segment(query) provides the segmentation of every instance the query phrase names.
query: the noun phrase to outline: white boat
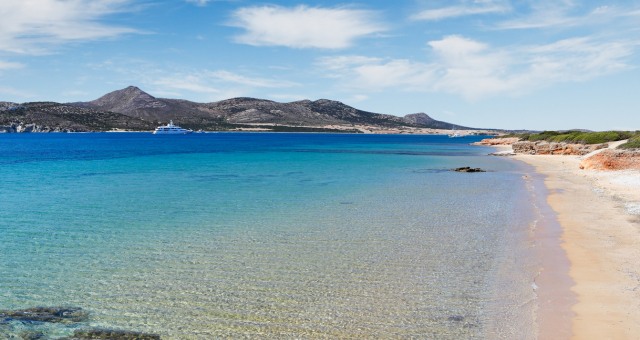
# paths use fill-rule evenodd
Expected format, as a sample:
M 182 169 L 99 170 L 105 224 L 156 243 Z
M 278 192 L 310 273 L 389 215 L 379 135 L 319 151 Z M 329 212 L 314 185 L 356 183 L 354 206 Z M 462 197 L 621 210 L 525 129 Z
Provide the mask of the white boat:
M 191 133 L 194 131 L 187 129 L 181 128 L 180 126 L 174 125 L 172 120 L 166 125 L 157 127 L 154 131 L 153 134 L 186 134 Z

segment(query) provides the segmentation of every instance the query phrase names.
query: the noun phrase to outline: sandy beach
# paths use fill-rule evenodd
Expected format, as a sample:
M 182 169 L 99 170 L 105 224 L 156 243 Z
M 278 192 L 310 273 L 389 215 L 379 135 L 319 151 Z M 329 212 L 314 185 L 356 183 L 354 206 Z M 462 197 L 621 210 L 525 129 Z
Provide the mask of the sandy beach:
M 560 243 L 569 261 L 569 275 L 573 282 L 570 289 L 574 296 L 570 316 L 559 308 L 554 316 L 553 304 L 566 302 L 568 297 L 554 296 L 553 287 L 540 285 L 539 297 L 547 296 L 540 303 L 551 303 L 546 308 L 542 306 L 538 313 L 539 339 L 640 339 L 640 257 L 640 170 L 612 171 L 580 170 L 581 156 L 518 155 L 514 158 L 534 166 L 537 172 L 545 176 L 544 182 L 549 192 L 548 203 L 556 215 L 561 227 Z M 570 335 L 557 332 L 558 321 L 570 320 Z M 562 286 L 562 282 L 553 282 L 554 278 L 550 275 L 551 286 Z

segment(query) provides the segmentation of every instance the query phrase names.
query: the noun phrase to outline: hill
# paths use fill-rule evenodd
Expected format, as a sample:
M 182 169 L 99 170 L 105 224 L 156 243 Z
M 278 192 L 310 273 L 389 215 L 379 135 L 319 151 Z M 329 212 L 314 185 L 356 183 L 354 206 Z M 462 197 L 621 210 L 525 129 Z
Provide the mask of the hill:
M 155 126 L 150 122 L 113 112 L 107 112 L 86 108 L 82 108 L 71 105 L 48 102 L 36 102 L 20 104 L 5 102 L 0 102 L 0 132 L 71 132 L 94 131 L 107 131 L 115 129 L 128 130 L 150 130 Z
M 199 103 L 178 99 L 156 98 L 134 86 L 111 92 L 97 99 L 87 102 L 79 102 L 63 104 L 46 102 L 21 104 L 0 102 L 0 126 L 5 126 L 5 130 L 18 130 L 17 126 L 35 125 L 32 131 L 105 131 L 113 129 L 142 130 L 151 130 L 156 126 L 171 120 L 184 127 L 196 130 L 248 130 L 255 129 L 281 131 L 347 131 L 352 132 L 393 130 L 392 132 L 418 131 L 416 129 L 469 130 L 473 128 L 436 120 L 423 113 L 410 114 L 403 117 L 360 110 L 337 101 L 322 99 L 314 101 L 306 100 L 284 103 L 261 99 L 241 97 L 208 103 Z

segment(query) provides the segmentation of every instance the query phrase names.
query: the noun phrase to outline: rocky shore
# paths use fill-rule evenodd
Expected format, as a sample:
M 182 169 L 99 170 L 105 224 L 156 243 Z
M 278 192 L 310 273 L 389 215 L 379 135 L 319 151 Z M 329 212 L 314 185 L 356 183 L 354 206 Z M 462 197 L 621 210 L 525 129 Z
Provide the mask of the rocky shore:
M 61 132 L 76 132 L 75 129 L 68 128 L 44 126 L 32 123 L 31 124 L 27 124 L 20 122 L 13 122 L 6 125 L 0 125 L 0 133 L 31 133 L 29 132 L 38 133 Z
M 517 138 L 489 138 L 473 144 L 475 145 L 492 146 L 511 146 L 511 152 L 503 151 L 495 154 L 500 155 L 520 154 L 523 155 L 560 155 L 581 156 L 580 169 L 611 170 L 640 170 L 640 150 L 636 149 L 616 149 L 617 146 L 625 142 L 625 141 L 597 144 L 583 144 L 561 143 L 542 141 L 521 141 Z
M 594 151 L 608 147 L 608 144 L 598 144 L 588 145 L 580 144 L 560 143 L 541 141 L 536 142 L 524 141 L 519 141 L 512 144 L 513 151 L 517 154 L 548 155 L 575 155 L 582 156 L 590 153 Z

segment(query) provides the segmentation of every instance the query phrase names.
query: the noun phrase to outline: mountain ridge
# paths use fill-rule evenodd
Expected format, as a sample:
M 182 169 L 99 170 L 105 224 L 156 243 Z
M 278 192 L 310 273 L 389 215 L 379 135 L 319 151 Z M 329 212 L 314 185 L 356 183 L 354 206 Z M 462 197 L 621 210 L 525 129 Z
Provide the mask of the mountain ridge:
M 39 130 L 60 131 L 103 131 L 129 129 L 152 130 L 154 126 L 173 120 L 176 124 L 196 130 L 224 131 L 229 130 L 250 130 L 254 129 L 278 131 L 323 131 L 366 132 L 387 131 L 428 133 L 427 129 L 452 130 L 479 130 L 455 124 L 436 120 L 425 113 L 414 113 L 401 117 L 389 114 L 375 113 L 357 109 L 338 101 L 328 99 L 302 100 L 285 103 L 270 100 L 246 97 L 231 98 L 215 102 L 201 103 L 180 99 L 157 98 L 135 86 L 129 86 L 123 89 L 112 91 L 92 101 L 84 102 L 38 104 L 34 103 L 22 103 L 0 102 L 0 126 L 33 124 L 44 126 Z
M 284 103 L 263 99 L 247 97 L 236 97 L 215 102 L 201 103 L 178 99 L 155 98 L 134 85 L 123 89 L 110 92 L 95 100 L 79 104 L 86 107 L 116 112 L 142 119 L 154 119 L 160 121 L 167 121 L 171 119 L 178 123 L 189 125 L 195 120 L 214 120 L 219 123 L 242 124 L 275 124 L 299 126 L 304 125 L 314 126 L 368 124 L 392 127 L 406 126 L 413 127 L 466 130 L 473 128 L 436 120 L 423 113 L 415 113 L 402 117 L 386 114 L 375 113 L 357 109 L 338 101 L 326 99 L 320 99 L 313 101 L 308 99 Z

